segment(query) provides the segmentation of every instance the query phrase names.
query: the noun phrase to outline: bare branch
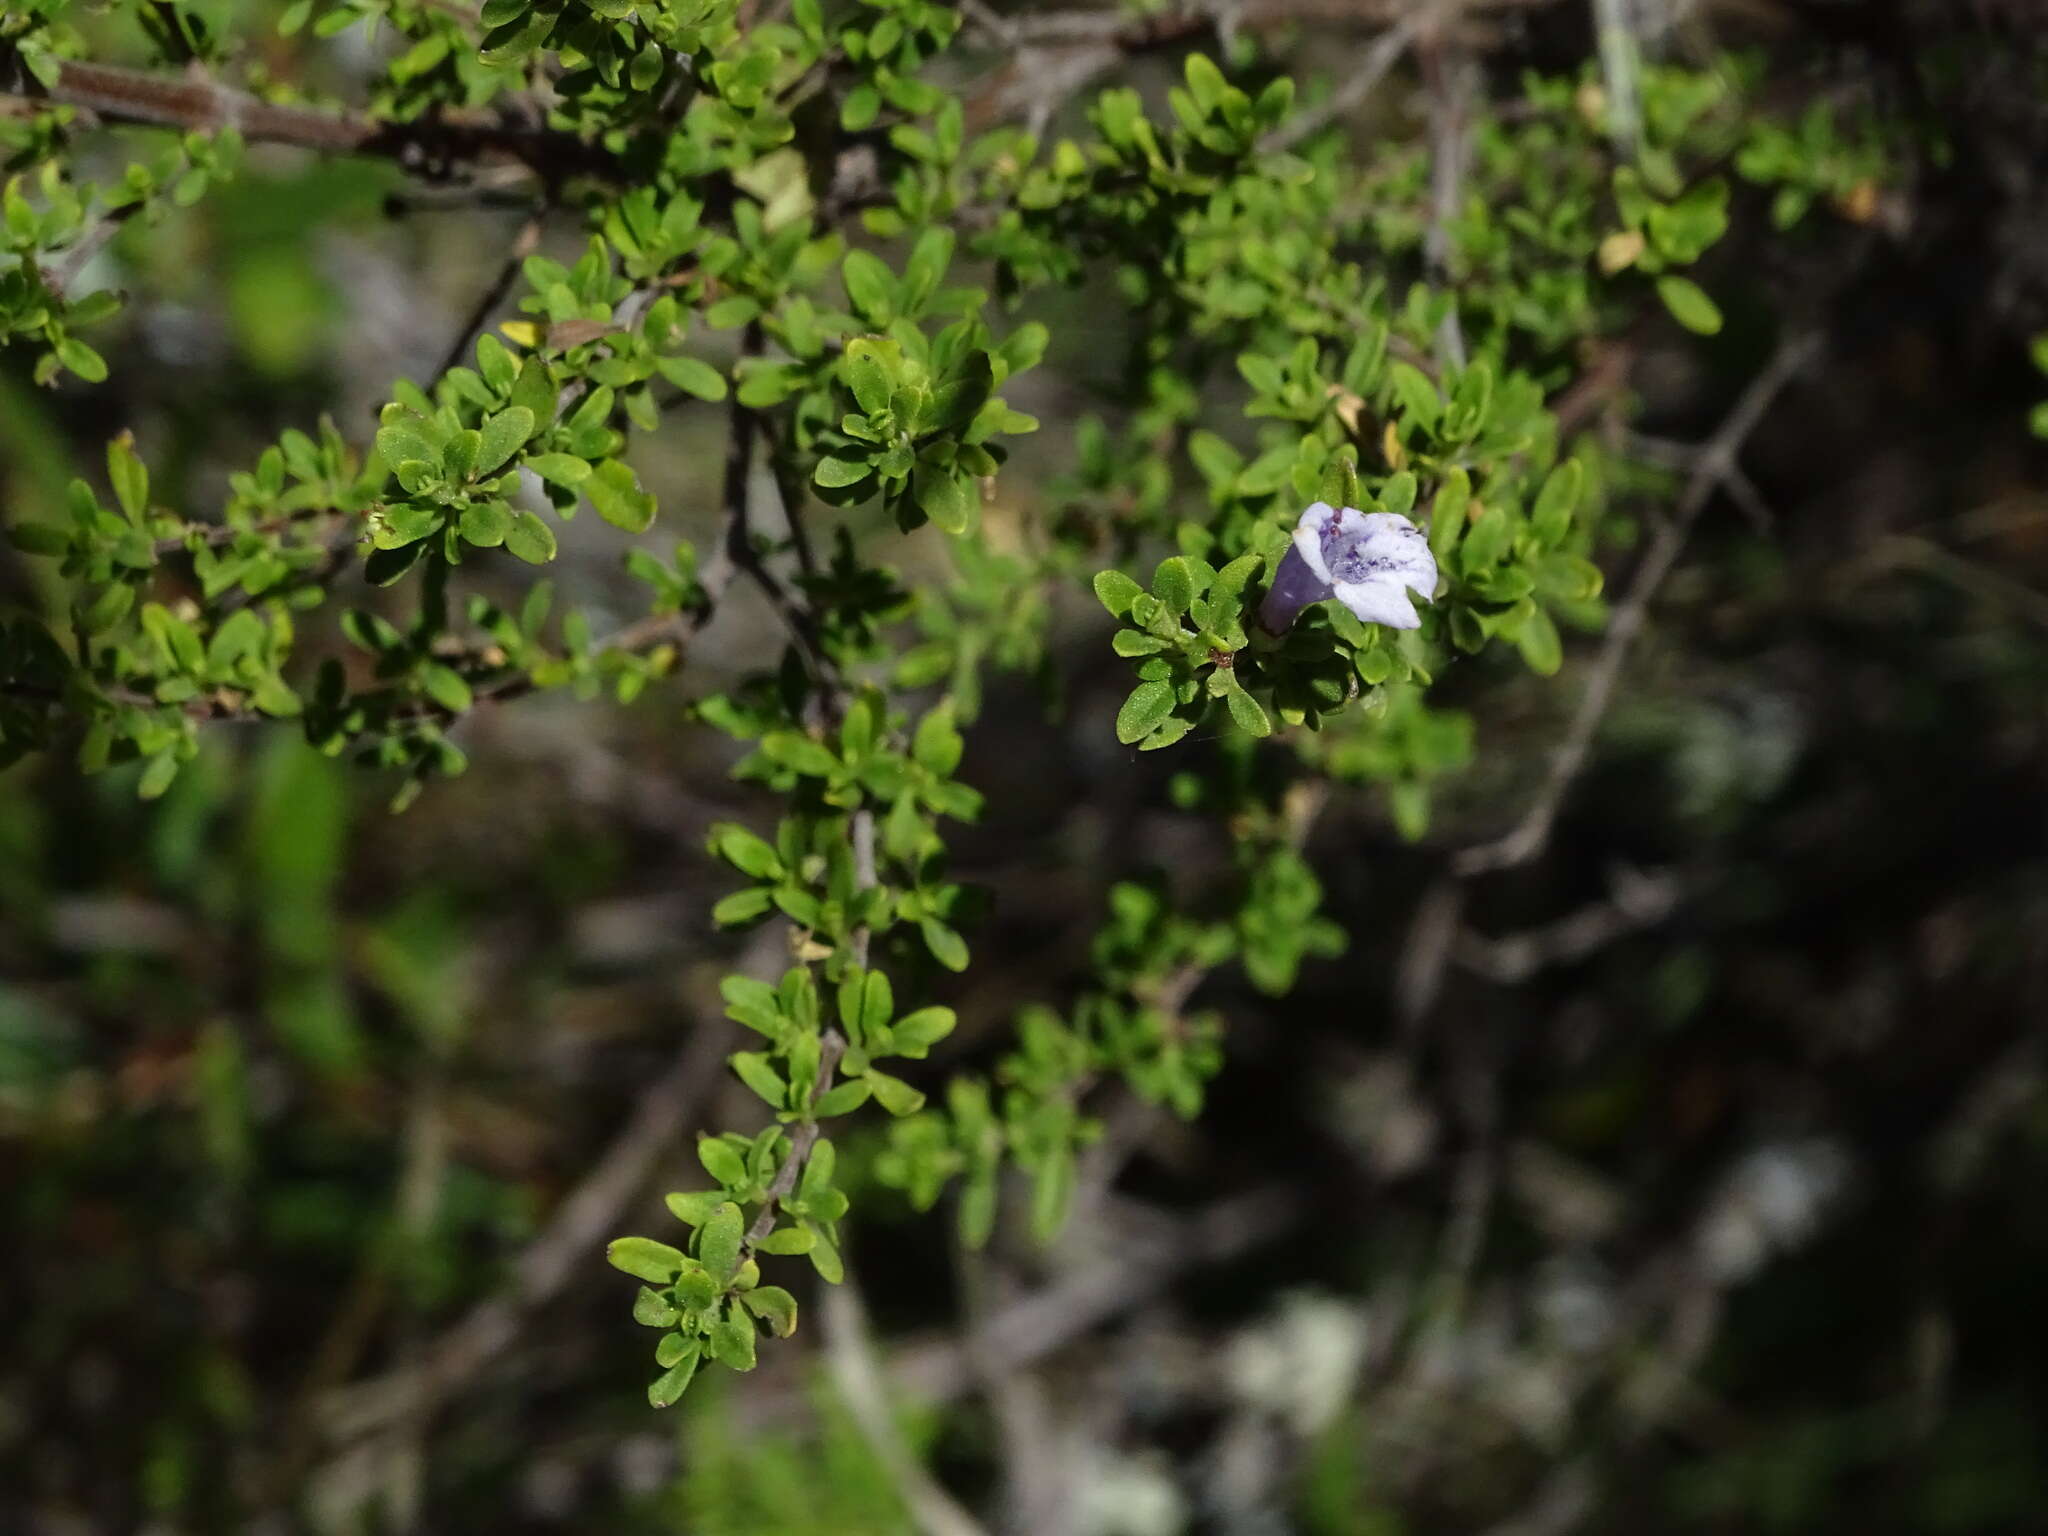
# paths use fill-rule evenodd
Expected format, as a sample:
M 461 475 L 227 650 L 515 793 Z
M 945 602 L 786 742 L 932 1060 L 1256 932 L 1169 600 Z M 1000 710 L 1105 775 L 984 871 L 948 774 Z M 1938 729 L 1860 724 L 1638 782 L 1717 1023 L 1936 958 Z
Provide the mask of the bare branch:
M 1610 896 L 1543 926 L 1498 938 L 1487 938 L 1468 929 L 1459 934 L 1454 954 L 1459 964 L 1502 985 L 1517 985 L 1544 969 L 1581 961 L 1616 940 L 1659 924 L 1676 909 L 1685 892 L 1685 882 L 1669 872 L 1648 873 L 1620 867 L 1610 877 Z
M 1453 297 L 1436 336 L 1439 359 L 1445 368 L 1464 368 L 1466 350 L 1456 305 L 1452 267 L 1453 242 L 1450 228 L 1460 213 L 1476 83 L 1475 64 L 1461 52 L 1452 52 L 1436 30 L 1419 51 L 1427 94 L 1431 176 L 1430 212 L 1424 242 L 1424 263 L 1432 286 Z
M 664 1151 L 693 1119 L 709 1095 L 730 1040 L 729 1026 L 697 1025 L 668 1071 L 644 1091 L 627 1125 L 513 1264 L 509 1285 L 479 1305 L 424 1350 L 418 1364 L 395 1375 L 339 1390 L 325 1407 L 324 1433 L 334 1442 L 354 1440 L 404 1418 L 426 1416 L 456 1394 L 515 1339 L 523 1317 L 559 1293 L 572 1274 L 594 1257 L 628 1204 L 646 1182 Z
M 843 1284 L 827 1288 L 821 1301 L 828 1367 L 834 1384 L 860 1431 L 902 1497 L 917 1528 L 925 1536 L 987 1536 L 982 1527 L 932 1477 L 907 1445 L 893 1416 L 858 1292 L 850 1276 Z
M 1767 365 L 1745 390 L 1721 426 L 1701 449 L 1671 518 L 1658 528 L 1636 571 L 1626 595 L 1613 612 L 1604 641 L 1567 734 L 1533 803 L 1513 830 L 1497 840 L 1465 850 L 1453 861 L 1456 874 L 1466 876 L 1522 866 L 1543 852 L 1568 790 L 1584 767 L 1630 651 L 1645 624 L 1648 608 L 1681 554 L 1696 519 L 1737 462 L 1740 451 L 1778 395 L 1816 355 L 1823 341 L 1819 331 L 1803 331 L 1783 341 Z
M 1286 150 L 1355 110 L 1368 98 L 1413 43 L 1431 12 L 1419 8 L 1376 39 L 1361 61 L 1326 100 L 1267 134 L 1258 147 L 1266 153 Z
M 532 212 L 521 225 L 504 262 L 490 285 L 482 294 L 452 341 L 434 376 L 438 378 L 463 362 L 477 337 L 487 324 L 493 311 L 505 300 L 526 259 L 538 246 L 545 224 L 545 207 Z

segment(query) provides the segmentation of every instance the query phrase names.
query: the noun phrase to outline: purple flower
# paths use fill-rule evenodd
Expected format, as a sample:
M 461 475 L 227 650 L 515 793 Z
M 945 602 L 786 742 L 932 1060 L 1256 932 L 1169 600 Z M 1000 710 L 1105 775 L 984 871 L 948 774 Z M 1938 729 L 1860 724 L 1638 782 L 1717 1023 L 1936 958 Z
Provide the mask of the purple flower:
M 1367 513 L 1317 502 L 1304 512 L 1293 535 L 1291 548 L 1279 564 L 1258 617 L 1263 628 L 1276 635 L 1288 631 L 1304 606 L 1334 597 L 1362 621 L 1406 629 L 1420 627 L 1408 591 L 1429 600 L 1439 580 L 1436 564 L 1424 535 L 1405 517 L 1389 513 Z

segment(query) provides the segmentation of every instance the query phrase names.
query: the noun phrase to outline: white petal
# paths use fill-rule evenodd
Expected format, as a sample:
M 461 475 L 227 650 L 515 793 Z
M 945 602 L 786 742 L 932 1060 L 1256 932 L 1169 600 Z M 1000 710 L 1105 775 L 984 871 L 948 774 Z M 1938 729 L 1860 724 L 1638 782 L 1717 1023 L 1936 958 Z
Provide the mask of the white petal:
M 1396 514 L 1372 513 L 1359 516 L 1363 527 L 1356 549 L 1377 564 L 1372 579 L 1395 579 L 1425 599 L 1432 598 L 1438 583 L 1438 570 L 1425 536 L 1406 518 Z
M 1361 621 L 1381 624 L 1392 628 L 1413 629 L 1420 627 L 1420 621 L 1401 581 L 1381 578 L 1363 582 L 1335 584 L 1334 595 Z
M 1332 578 L 1323 553 L 1323 542 L 1326 531 L 1340 515 L 1327 503 L 1318 501 L 1304 511 L 1292 536 L 1294 548 L 1299 551 L 1319 580 L 1327 584 Z

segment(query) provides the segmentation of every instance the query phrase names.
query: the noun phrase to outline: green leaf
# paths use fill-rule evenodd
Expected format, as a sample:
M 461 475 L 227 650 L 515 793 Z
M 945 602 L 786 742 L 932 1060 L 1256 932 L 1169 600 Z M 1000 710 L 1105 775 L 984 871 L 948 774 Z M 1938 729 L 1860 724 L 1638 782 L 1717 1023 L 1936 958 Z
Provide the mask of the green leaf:
M 871 1092 L 866 1082 L 855 1079 L 838 1083 L 813 1101 L 813 1114 L 820 1119 L 832 1118 L 852 1112 L 866 1102 Z
M 515 387 L 519 370 L 518 362 L 498 338 L 487 331 L 478 336 L 475 352 L 478 371 L 492 389 L 501 393 L 508 393 Z M 487 26 L 496 25 L 489 16 L 491 7 L 487 4 L 484 9 L 484 21 Z M 523 8 L 525 0 L 511 0 Z
M 633 1311 L 634 1320 L 644 1326 L 663 1328 L 671 1327 L 683 1315 L 662 1294 L 644 1285 L 636 1295 Z
M 813 1224 L 808 1224 L 816 1239 L 815 1245 L 809 1252 L 809 1257 L 818 1275 L 828 1283 L 839 1284 L 844 1280 L 844 1266 L 836 1245 L 827 1232 Z
M 833 1187 L 837 1157 L 836 1148 L 829 1139 L 820 1137 L 814 1144 L 803 1169 L 797 1190 L 798 1199 L 808 1205 L 819 1203 Z
M 584 460 L 568 454 L 546 453 L 531 456 L 525 460 L 525 466 L 551 483 L 573 489 L 583 484 L 591 476 L 591 466 Z
M 1255 737 L 1264 737 L 1271 734 L 1273 726 L 1265 711 L 1253 697 L 1240 686 L 1233 686 L 1224 696 L 1228 710 L 1238 728 Z
M 1197 595 L 1199 588 L 1193 564 L 1183 556 L 1175 556 L 1162 561 L 1155 571 L 1150 591 L 1176 619 L 1186 613 Z
M 144 800 L 155 800 L 167 791 L 177 774 L 179 763 L 174 751 L 167 749 L 152 756 L 144 770 L 138 785 L 137 795 Z
M 1112 638 L 1112 648 L 1117 655 L 1128 658 L 1157 654 L 1172 648 L 1172 642 L 1139 630 L 1125 629 L 1117 632 Z
M 764 887 L 753 887 L 730 894 L 714 904 L 710 915 L 714 924 L 721 927 L 729 927 L 747 923 L 767 914 L 773 906 L 773 893 Z
M 975 494 L 971 482 L 950 468 L 920 464 L 913 477 L 913 490 L 918 506 L 942 530 L 952 535 L 967 532 L 975 507 Z
M 878 970 L 850 972 L 838 989 L 839 1014 L 850 1039 L 857 1045 L 864 1045 L 889 1024 L 894 1012 L 893 990 L 887 976 Z
M 1515 642 L 1523 658 L 1532 670 L 1543 676 L 1549 676 L 1558 672 L 1562 659 L 1561 639 L 1553 621 L 1547 612 L 1538 608 L 1524 621 L 1515 637 Z
M 109 442 L 107 453 L 108 473 L 118 502 L 131 523 L 139 523 L 147 510 L 149 475 L 146 467 L 134 452 L 130 436 L 124 432 Z
M 817 1238 L 813 1232 L 802 1226 L 784 1227 L 773 1232 L 758 1245 L 758 1252 L 781 1256 L 798 1256 L 809 1253 L 816 1246 Z
M 838 488 L 856 485 L 870 477 L 873 467 L 867 459 L 847 456 L 829 456 L 820 460 L 813 477 L 815 483 L 826 488 Z
M 1404 470 L 1387 479 L 1380 492 L 1379 499 L 1386 511 L 1406 517 L 1412 510 L 1416 502 L 1417 486 L 1415 476 Z
M 889 410 L 898 379 L 892 361 L 897 352 L 896 344 L 871 337 L 858 337 L 848 342 L 841 362 L 841 373 L 862 411 L 872 417 Z
M 1205 55 L 1191 52 L 1185 61 L 1184 71 L 1191 93 L 1205 115 L 1213 114 L 1229 90 L 1225 78 L 1215 63 Z
M 522 509 L 515 514 L 505 537 L 504 547 L 517 558 L 529 564 L 543 564 L 555 558 L 557 545 L 553 531 L 535 513 Z
M 56 343 L 55 352 L 60 362 L 73 373 L 88 382 L 103 382 L 108 376 L 108 366 L 102 356 L 91 347 L 73 337 L 68 336 Z
M 1094 593 L 1112 615 L 1121 618 L 1129 612 L 1133 600 L 1142 594 L 1144 590 L 1137 581 L 1118 570 L 1106 570 L 1096 574 L 1092 582 Z
M 752 1090 L 772 1107 L 779 1110 L 786 1106 L 789 1095 L 788 1084 L 775 1070 L 764 1053 L 740 1052 L 732 1055 L 729 1060 L 736 1074 Z
M 843 130 L 850 133 L 862 132 L 873 124 L 880 111 L 882 97 L 873 85 L 861 83 L 849 91 L 842 105 L 840 123 Z
M 966 943 L 956 931 L 933 918 L 925 918 L 920 921 L 920 931 L 928 950 L 940 964 L 957 973 L 965 970 L 969 962 L 969 952 Z
M 442 663 L 430 662 L 422 666 L 419 673 L 420 682 L 428 695 L 445 709 L 455 714 L 466 713 L 473 705 L 473 694 L 467 682 L 452 668 Z
M 374 438 L 378 454 L 394 472 L 399 464 L 414 461 L 435 465 L 442 461 L 441 448 L 421 430 L 425 424 L 423 419 L 410 413 L 406 413 L 378 430 Z
M 483 501 L 473 503 L 463 511 L 458 523 L 459 531 L 465 542 L 479 547 L 494 548 L 503 544 L 513 525 L 513 515 L 508 505 L 499 501 Z
M 632 470 L 620 460 L 610 459 L 597 465 L 581 490 L 592 506 L 604 520 L 630 533 L 644 532 L 653 522 L 656 509 L 656 498 L 642 490 Z
M 922 1060 L 931 1047 L 953 1031 L 957 1022 L 954 1010 L 948 1007 L 934 1005 L 918 1009 L 895 1023 L 889 1031 L 891 1054 Z
M 1666 307 L 1682 326 L 1698 334 L 1711 335 L 1718 333 L 1723 323 L 1721 313 L 1710 297 L 1695 283 L 1681 275 L 1669 274 L 1659 278 L 1656 285 L 1658 293 Z
M 1545 480 L 1530 516 L 1532 530 L 1544 545 L 1555 545 L 1566 535 L 1577 504 L 1584 479 L 1583 464 L 1574 458 L 1556 466 Z
M 891 1115 L 900 1117 L 917 1112 L 925 1104 L 925 1096 L 910 1085 L 886 1073 L 871 1070 L 862 1076 L 870 1088 L 876 1101 Z
M 797 1302 L 789 1292 L 779 1287 L 763 1286 L 743 1294 L 740 1299 L 747 1310 L 766 1323 L 776 1336 L 785 1338 L 792 1335 L 797 1325 Z
M 477 457 L 483 453 L 483 434 L 472 429 L 457 433 L 440 453 L 440 468 L 446 477 L 461 484 L 477 474 Z M 414 485 L 406 485 L 406 489 L 419 489 Z M 398 479 L 406 479 L 402 472 Z
M 108 586 L 78 613 L 78 621 L 87 634 L 102 634 L 124 618 L 134 606 L 136 589 L 128 584 L 117 582 Z
M 1442 403 L 1435 384 L 1415 366 L 1404 361 L 1395 361 L 1388 370 L 1395 400 L 1409 420 L 1425 430 L 1433 429 L 1441 415 Z
M 667 1407 L 678 1401 L 692 1380 L 701 1357 L 700 1345 L 691 1344 L 684 1355 L 663 1375 L 649 1386 L 647 1395 L 650 1406 L 658 1409 Z
M 744 1233 L 744 1225 L 740 1207 L 730 1200 L 718 1205 L 698 1231 L 697 1258 L 713 1276 L 722 1280 L 729 1278 L 739 1265 Z
M 757 1335 L 753 1323 L 742 1314 L 737 1306 L 732 1306 L 712 1325 L 709 1337 L 710 1347 L 715 1358 L 730 1369 L 743 1372 L 752 1370 L 756 1363 Z
M 699 1138 L 697 1149 L 700 1162 L 708 1173 L 723 1187 L 730 1190 L 743 1188 L 750 1183 L 745 1157 L 729 1143 L 718 1137 L 704 1136 Z
M 671 1282 L 684 1265 L 685 1255 L 673 1246 L 643 1237 L 624 1237 L 611 1242 L 607 1249 L 607 1261 L 621 1271 L 650 1283 L 665 1285 Z
M 954 706 L 950 699 L 930 710 L 922 719 L 913 737 L 912 754 L 916 763 L 938 778 L 949 778 L 960 762 L 964 749 L 964 741 L 954 723 Z
M 537 421 L 529 408 L 514 405 L 486 419 L 480 432 L 480 445 L 474 469 L 476 475 L 488 475 L 499 469 L 533 434 Z
M 724 1198 L 722 1191 L 701 1191 L 688 1193 L 671 1193 L 665 1196 L 665 1204 L 678 1221 L 694 1228 L 703 1224 Z
M 549 366 L 543 358 L 536 355 L 528 357 L 521 368 L 511 396 L 511 405 L 524 407 L 532 412 L 537 422 L 553 420 L 557 408 L 558 394 Z
M 767 983 L 751 977 L 729 975 L 720 982 L 720 991 L 730 1018 L 773 1039 L 779 1039 L 784 1030 L 786 1015 L 779 992 Z
M 855 249 L 847 253 L 842 264 L 841 274 L 850 302 L 864 317 L 877 326 L 886 326 L 895 318 L 896 282 L 887 265 L 869 251 Z
M 723 375 L 707 361 L 689 356 L 675 356 L 657 359 L 656 368 L 676 387 L 701 400 L 713 402 L 725 399 L 729 386 Z
M 1466 531 L 1460 555 L 1460 568 L 1469 577 L 1478 572 L 1492 568 L 1506 552 L 1512 535 L 1512 528 L 1506 511 L 1498 505 L 1486 507 L 1477 520 L 1471 523 Z
M 14 525 L 7 530 L 9 542 L 23 553 L 47 557 L 61 557 L 68 551 L 70 539 L 68 533 L 61 527 L 53 524 L 34 522 L 22 522 Z
M 749 829 L 732 823 L 723 823 L 713 829 L 714 846 L 719 855 L 749 876 L 757 879 L 778 878 L 782 875 L 784 866 L 774 847 Z
M 770 759 L 803 775 L 813 777 L 830 777 L 840 769 L 841 762 L 827 746 L 796 731 L 777 731 L 762 738 L 761 748 Z
M 1127 698 L 1117 715 L 1116 734 L 1120 743 L 1131 744 L 1148 735 L 1172 711 L 1176 701 L 1172 688 L 1165 682 L 1156 680 L 1140 684 Z
M 1445 564 L 1456 547 L 1465 528 L 1470 506 L 1470 481 L 1466 470 L 1462 466 L 1453 469 L 1446 477 L 1439 490 L 1433 506 L 1428 537 L 1431 550 L 1439 565 Z

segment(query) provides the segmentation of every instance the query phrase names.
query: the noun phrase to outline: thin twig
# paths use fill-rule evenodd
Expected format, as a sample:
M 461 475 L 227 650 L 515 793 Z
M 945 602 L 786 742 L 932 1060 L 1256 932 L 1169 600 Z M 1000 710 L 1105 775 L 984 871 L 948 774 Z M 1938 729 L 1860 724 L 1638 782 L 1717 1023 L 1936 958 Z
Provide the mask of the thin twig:
M 1415 40 L 1432 12 L 1426 6 L 1403 18 L 1374 41 L 1354 71 L 1348 74 L 1328 99 L 1269 132 L 1259 143 L 1260 151 L 1270 153 L 1287 150 L 1356 110 L 1372 93 Z
M 140 200 L 123 205 L 101 216 L 89 231 L 68 250 L 47 276 L 51 290 L 60 296 L 68 297 L 71 289 L 85 269 L 130 218 L 141 212 L 145 204 Z
M 1296 1190 L 1275 1186 L 1223 1199 L 1149 1237 L 1133 1231 L 1115 1253 L 1076 1270 L 1041 1291 L 998 1310 L 981 1329 L 977 1347 L 985 1351 L 984 1368 L 1018 1368 L 1041 1360 L 1101 1323 L 1124 1314 L 1195 1265 L 1233 1261 L 1286 1233 L 1304 1216 L 1304 1206 Z M 970 1390 L 976 1377 L 965 1344 L 949 1341 L 904 1349 L 893 1362 L 891 1375 L 899 1389 L 928 1402 L 946 1402 Z
M 959 0 L 958 8 L 967 23 L 982 32 L 993 42 L 1004 47 L 1014 46 L 1018 40 L 1016 23 L 994 11 L 982 0 Z
M 819 647 L 815 622 L 762 560 L 752 541 L 750 484 L 755 438 L 762 433 L 764 422 L 755 410 L 740 403 L 738 390 L 733 390 L 729 412 L 730 426 L 724 485 L 727 520 L 721 555 L 731 568 L 743 572 L 760 591 L 790 635 L 815 682 L 828 693 L 837 691 L 837 684 Z M 766 342 L 758 321 L 747 326 L 740 348 L 741 360 L 760 354 Z
M 794 1192 L 820 1136 L 820 1123 L 814 1116 L 799 1123 L 791 1134 L 789 1150 L 767 1191 L 761 1211 L 745 1234 L 744 1248 L 749 1254 L 773 1232 L 780 1213 L 781 1202 Z M 822 1035 L 817 1077 L 810 1098 L 809 1109 L 814 1112 L 816 1104 L 831 1087 L 839 1060 L 843 1056 L 847 1042 L 836 1028 L 827 1028 Z
M 455 1394 L 515 1340 L 523 1317 L 559 1293 L 572 1275 L 589 1262 L 632 1198 L 644 1185 L 664 1151 L 695 1116 L 719 1078 L 718 1068 L 731 1041 L 728 1026 L 698 1025 L 668 1071 L 644 1091 L 624 1129 L 512 1265 L 509 1283 L 425 1348 L 417 1364 L 393 1376 L 339 1390 L 325 1408 L 324 1430 L 331 1441 L 353 1440 L 406 1416 L 428 1414 Z
M 546 211 L 544 207 L 532 212 L 521 225 L 505 260 L 490 285 L 481 295 L 453 339 L 433 377 L 440 378 L 464 361 L 477 337 L 511 289 L 525 261 L 537 247 L 544 229 Z
M 851 1278 L 827 1290 L 821 1303 L 828 1365 L 835 1387 L 862 1435 L 896 1487 L 918 1531 L 925 1536 L 987 1536 L 982 1527 L 932 1477 L 907 1444 L 894 1418 L 857 1289 Z
M 1817 353 L 1823 341 L 1818 331 L 1803 331 L 1783 341 L 1763 370 L 1749 384 L 1726 419 L 1702 448 L 1671 517 L 1659 527 L 1634 574 L 1627 594 L 1615 610 L 1576 713 L 1534 801 L 1515 828 L 1497 840 L 1465 850 L 1454 859 L 1454 872 L 1463 877 L 1522 866 L 1544 850 L 1569 788 L 1584 767 L 1630 651 L 1645 624 L 1648 608 L 1681 554 L 1695 521 L 1737 463 L 1741 450 L 1775 399 Z
M 1472 63 L 1460 53 L 1450 53 L 1440 32 L 1431 36 L 1419 52 L 1427 92 L 1431 175 L 1431 203 L 1424 245 L 1425 267 L 1432 285 L 1452 298 L 1436 337 L 1439 359 L 1446 369 L 1465 367 L 1466 350 L 1457 311 L 1452 266 L 1453 242 L 1451 226 L 1460 214 L 1475 80 Z
M 1616 940 L 1659 924 L 1676 909 L 1685 891 L 1685 883 L 1670 872 L 1647 873 L 1621 867 L 1611 875 L 1609 896 L 1552 922 L 1523 932 L 1491 939 L 1466 929 L 1458 937 L 1454 955 L 1460 965 L 1502 985 L 1517 985 L 1546 968 L 1579 962 Z

